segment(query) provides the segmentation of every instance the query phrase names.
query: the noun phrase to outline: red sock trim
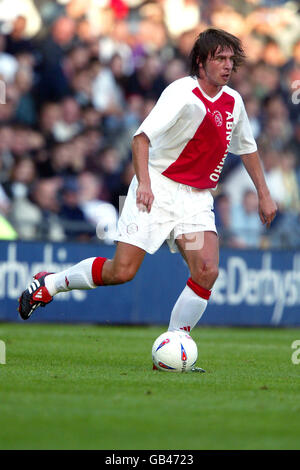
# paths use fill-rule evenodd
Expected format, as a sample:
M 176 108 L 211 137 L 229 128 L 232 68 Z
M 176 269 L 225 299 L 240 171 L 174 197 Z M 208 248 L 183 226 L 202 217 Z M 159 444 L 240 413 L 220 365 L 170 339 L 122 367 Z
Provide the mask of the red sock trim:
M 103 266 L 107 258 L 100 257 L 96 257 L 92 265 L 92 276 L 94 284 L 98 286 L 103 286 L 102 273 Z
M 211 294 L 211 290 L 206 289 L 202 287 L 198 284 L 191 279 L 193 278 L 189 278 L 187 282 L 187 285 L 199 296 L 205 299 L 205 300 L 209 300 Z

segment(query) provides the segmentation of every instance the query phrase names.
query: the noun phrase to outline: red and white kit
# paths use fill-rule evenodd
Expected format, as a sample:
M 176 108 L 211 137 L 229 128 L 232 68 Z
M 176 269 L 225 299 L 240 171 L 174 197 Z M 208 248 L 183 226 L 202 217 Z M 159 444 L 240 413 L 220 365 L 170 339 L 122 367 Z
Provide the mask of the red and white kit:
M 136 207 L 135 195 L 137 187 L 136 176 L 132 181 L 119 222 L 119 234 L 117 240 L 124 241 L 141 247 L 150 253 L 154 253 L 167 238 L 173 251 L 175 239 L 181 234 L 209 230 L 216 231 L 212 209 L 212 198 L 209 190 L 216 187 L 228 152 L 240 155 L 256 152 L 257 148 L 242 99 L 238 92 L 225 85 L 214 98 L 209 97 L 200 87 L 197 79 L 193 77 L 185 77 L 170 84 L 164 91 L 154 107 L 134 135 L 145 133 L 150 140 L 149 155 L 149 167 L 152 189 L 155 199 L 150 213 L 141 213 Z M 165 215 L 169 210 L 169 216 Z

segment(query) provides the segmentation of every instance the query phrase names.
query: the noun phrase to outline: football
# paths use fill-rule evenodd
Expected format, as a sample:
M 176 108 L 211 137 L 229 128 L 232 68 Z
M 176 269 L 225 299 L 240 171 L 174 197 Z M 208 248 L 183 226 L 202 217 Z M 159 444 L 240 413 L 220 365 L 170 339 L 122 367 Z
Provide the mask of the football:
M 154 342 L 152 348 L 152 358 L 154 366 L 159 370 L 173 372 L 187 372 L 191 370 L 197 360 L 198 354 L 197 346 L 191 336 L 184 332 L 179 332 L 167 331 L 159 336 Z

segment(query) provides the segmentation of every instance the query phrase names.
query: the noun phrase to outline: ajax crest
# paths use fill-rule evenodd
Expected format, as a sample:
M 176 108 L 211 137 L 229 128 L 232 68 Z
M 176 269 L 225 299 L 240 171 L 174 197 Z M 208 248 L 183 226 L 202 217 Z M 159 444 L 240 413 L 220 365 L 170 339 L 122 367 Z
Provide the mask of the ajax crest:
M 213 117 L 214 115 L 215 122 L 218 127 L 222 126 L 223 122 L 223 118 L 221 112 L 217 110 L 213 112 Z

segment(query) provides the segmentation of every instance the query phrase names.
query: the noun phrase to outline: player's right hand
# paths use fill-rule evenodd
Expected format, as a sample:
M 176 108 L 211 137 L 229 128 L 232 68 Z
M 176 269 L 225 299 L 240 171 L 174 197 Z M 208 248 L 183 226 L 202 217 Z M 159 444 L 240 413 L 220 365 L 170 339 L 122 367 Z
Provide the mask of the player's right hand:
M 147 212 L 150 213 L 154 199 L 154 196 L 152 192 L 150 183 L 139 183 L 136 193 L 136 203 L 139 210 L 143 212 Z

